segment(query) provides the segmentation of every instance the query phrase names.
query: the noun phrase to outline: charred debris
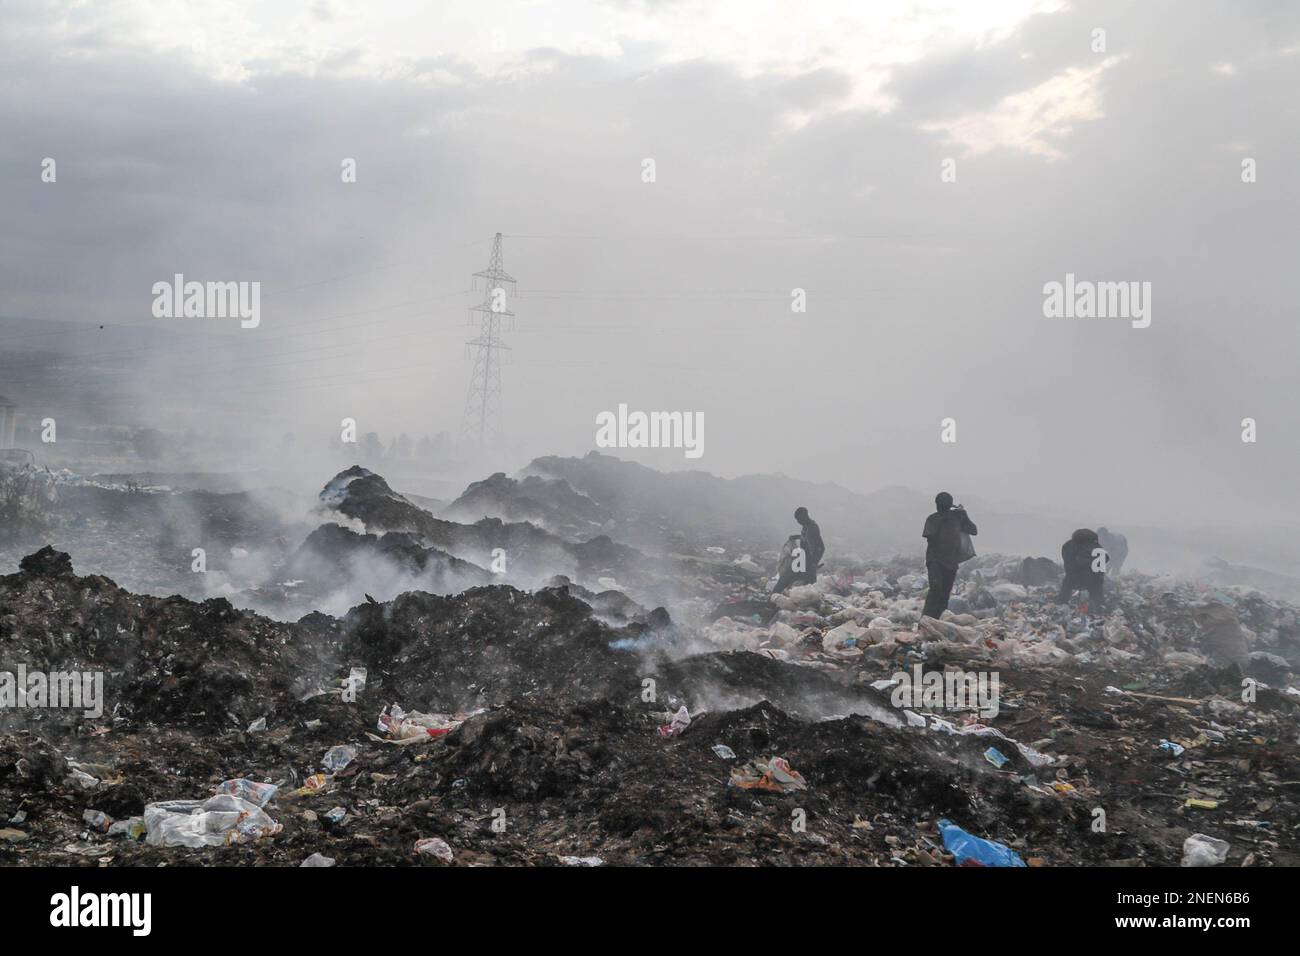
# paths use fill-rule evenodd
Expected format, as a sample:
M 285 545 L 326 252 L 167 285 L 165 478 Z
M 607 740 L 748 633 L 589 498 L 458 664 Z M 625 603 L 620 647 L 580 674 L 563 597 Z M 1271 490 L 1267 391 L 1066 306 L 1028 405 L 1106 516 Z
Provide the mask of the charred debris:
M 835 561 L 817 581 L 773 598 L 765 590 L 773 556 L 735 527 L 710 530 L 644 497 L 576 490 L 561 474 L 489 477 L 436 515 L 364 468 L 337 474 L 301 516 L 262 496 L 122 487 L 62 477 L 34 537 L 9 539 L 10 550 L 39 539 L 76 544 L 32 547 L 0 581 L 0 703 L 0 859 L 2 864 L 425 865 L 775 864 L 954 865 L 940 820 L 1002 845 L 1026 865 L 1176 865 L 1189 859 L 1229 866 L 1296 865 L 1300 789 L 1300 620 L 1295 607 L 1255 589 L 1125 573 L 1103 618 L 1057 601 L 1050 566 L 988 555 L 965 564 L 943 620 L 920 618 L 926 578 L 919 559 Z M 223 572 L 219 595 L 194 590 L 190 543 L 194 537 L 247 555 L 246 572 Z M 994 693 L 959 704 L 904 691 L 927 672 L 961 680 L 997 677 Z M 51 706 L 60 675 L 98 675 L 100 690 L 84 685 L 79 709 Z M 132 589 L 78 568 L 115 566 L 131 569 Z

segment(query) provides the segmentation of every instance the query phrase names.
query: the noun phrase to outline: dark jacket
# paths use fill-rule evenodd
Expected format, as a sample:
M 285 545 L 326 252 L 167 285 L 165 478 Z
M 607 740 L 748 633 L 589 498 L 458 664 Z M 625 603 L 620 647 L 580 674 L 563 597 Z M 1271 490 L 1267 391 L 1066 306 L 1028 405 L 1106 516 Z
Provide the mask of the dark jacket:
M 928 542 L 926 556 L 927 564 L 934 563 L 948 569 L 956 569 L 959 564 L 959 555 L 962 533 L 973 535 L 978 534 L 976 526 L 970 519 L 964 509 L 954 508 L 944 512 L 936 511 L 927 518 L 923 530 L 923 536 Z
M 1061 553 L 1067 579 L 1074 580 L 1088 580 L 1096 576 L 1100 576 L 1100 572 L 1093 572 L 1092 567 L 1094 559 L 1093 550 L 1101 546 L 1096 532 L 1086 529 L 1078 529 L 1062 547 Z

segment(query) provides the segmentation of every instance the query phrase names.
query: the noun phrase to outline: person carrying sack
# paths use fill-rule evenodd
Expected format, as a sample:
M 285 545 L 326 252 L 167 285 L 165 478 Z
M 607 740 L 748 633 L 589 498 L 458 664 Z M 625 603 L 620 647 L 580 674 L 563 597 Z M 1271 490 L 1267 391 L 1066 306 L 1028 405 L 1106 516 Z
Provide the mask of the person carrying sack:
M 977 528 L 961 506 L 954 506 L 953 496 L 945 491 L 935 497 L 936 511 L 927 518 L 923 530 L 923 536 L 927 541 L 926 562 L 929 584 L 923 615 L 938 619 L 947 608 L 959 564 L 974 556 L 974 547 L 970 537 L 978 533 Z

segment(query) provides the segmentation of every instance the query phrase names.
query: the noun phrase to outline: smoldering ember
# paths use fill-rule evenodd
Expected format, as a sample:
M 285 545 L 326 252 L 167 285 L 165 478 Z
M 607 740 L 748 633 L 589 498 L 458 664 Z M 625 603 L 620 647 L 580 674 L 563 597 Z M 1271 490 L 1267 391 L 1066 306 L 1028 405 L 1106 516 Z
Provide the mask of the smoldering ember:
M 1178 576 L 1126 570 L 1108 582 L 1105 613 L 1089 608 L 1087 592 L 1058 603 L 1060 568 L 1051 559 L 986 553 L 962 563 L 947 611 L 921 616 L 929 585 L 912 516 L 867 497 L 783 478 L 732 480 L 658 471 L 595 452 L 583 458 L 537 458 L 517 478 L 495 473 L 446 502 L 404 494 L 374 471 L 356 465 L 324 478 L 318 496 L 296 501 L 273 489 L 206 492 L 202 475 L 171 485 L 51 472 L 7 528 L 2 558 L 17 568 L 0 579 L 4 667 L 104 673 L 102 717 L 55 710 L 0 710 L 0 860 L 6 863 L 81 863 L 538 865 L 851 863 L 881 866 L 951 866 L 950 827 L 1003 846 L 1025 865 L 1173 865 L 1221 846 L 1224 865 L 1295 865 L 1299 623 L 1295 584 L 1220 562 Z M 817 501 L 828 553 L 815 580 L 772 592 L 782 523 L 772 501 Z M 207 571 L 192 572 L 191 542 L 206 543 Z M 896 556 L 866 556 L 868 536 Z

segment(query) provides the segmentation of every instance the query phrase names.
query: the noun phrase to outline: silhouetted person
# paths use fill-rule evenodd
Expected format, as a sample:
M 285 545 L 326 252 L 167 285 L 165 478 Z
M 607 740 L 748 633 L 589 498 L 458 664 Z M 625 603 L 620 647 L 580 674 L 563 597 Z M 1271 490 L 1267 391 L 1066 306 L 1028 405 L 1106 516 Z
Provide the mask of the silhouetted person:
M 795 584 L 809 584 L 817 581 L 817 569 L 825 553 L 825 548 L 818 524 L 812 520 L 806 508 L 801 506 L 793 514 L 802 530 L 798 536 L 798 546 L 802 551 L 803 571 L 796 570 L 796 555 L 792 553 L 788 559 L 783 556 L 779 579 L 773 593 L 782 593 Z
M 1118 576 L 1121 570 L 1128 553 L 1128 545 L 1126 537 L 1121 534 L 1110 532 L 1106 527 L 1098 527 L 1097 534 L 1101 545 L 1106 551 L 1109 557 L 1108 574 L 1112 576 Z
M 977 535 L 977 528 L 960 506 L 954 507 L 952 494 L 941 492 L 934 499 L 938 510 L 927 518 L 923 530 L 923 537 L 927 539 L 926 563 L 929 581 L 929 588 L 922 616 L 939 618 L 947 608 L 959 563 L 969 555 L 962 555 L 962 534 Z
M 1105 572 L 1092 570 L 1097 557 L 1093 552 L 1102 546 L 1097 532 L 1087 529 L 1077 529 L 1062 547 L 1061 551 L 1065 574 L 1057 600 L 1062 603 L 1068 603 L 1075 591 L 1087 590 L 1089 594 L 1089 614 L 1100 615 L 1104 613 L 1104 596 Z

